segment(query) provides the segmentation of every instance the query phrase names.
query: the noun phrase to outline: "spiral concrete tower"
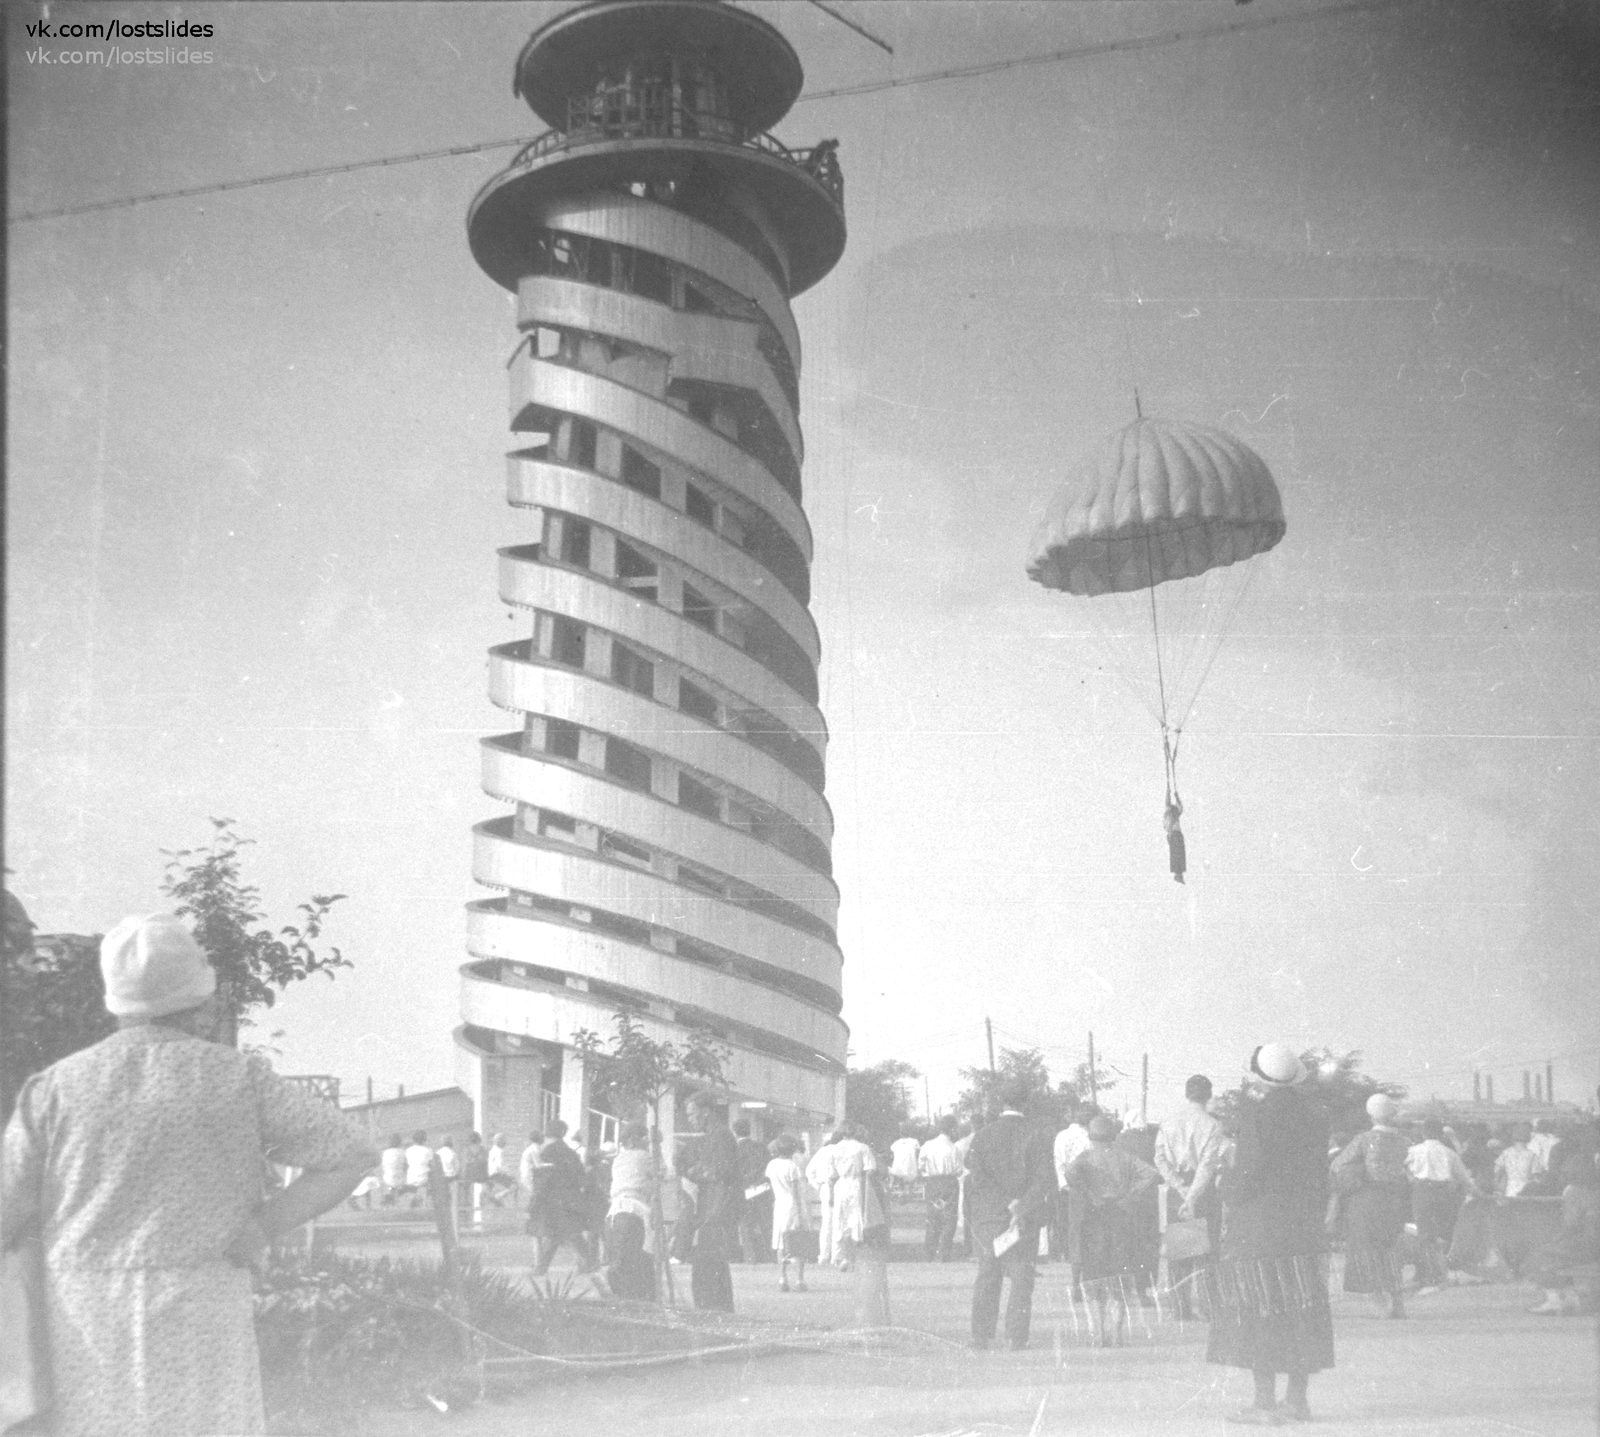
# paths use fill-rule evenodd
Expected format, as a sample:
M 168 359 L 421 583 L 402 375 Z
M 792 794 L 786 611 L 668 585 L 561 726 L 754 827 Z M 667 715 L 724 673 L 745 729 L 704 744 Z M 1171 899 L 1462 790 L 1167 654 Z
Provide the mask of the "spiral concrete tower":
M 483 787 L 512 810 L 475 831 L 474 878 L 499 895 L 470 905 L 458 1041 L 461 1085 L 474 1097 L 480 1127 L 519 1142 L 558 1110 L 573 1131 L 603 1137 L 610 1120 L 591 1109 L 588 1066 L 571 1046 L 580 1029 L 612 1037 L 616 1012 L 628 1011 L 652 1037 L 681 1043 L 692 1028 L 710 1030 L 728 1047 L 731 1095 L 763 1128 L 819 1126 L 841 1112 L 846 1039 L 824 773 L 825 725 L 817 704 L 818 633 L 808 609 L 811 536 L 801 505 L 800 342 L 788 301 L 827 274 L 845 245 L 842 185 L 832 142 L 793 151 L 766 134 L 798 96 L 803 76 L 796 53 L 774 27 L 719 0 L 603 0 L 565 12 L 533 35 L 517 60 L 514 90 L 551 127 L 476 195 L 467 218 L 471 252 L 488 275 L 516 295 L 520 338 L 510 362 L 512 448 L 507 499 L 528 517 L 527 542 L 500 552 L 500 597 L 528 618 L 527 638 L 490 650 L 490 696 L 518 725 L 483 744 Z

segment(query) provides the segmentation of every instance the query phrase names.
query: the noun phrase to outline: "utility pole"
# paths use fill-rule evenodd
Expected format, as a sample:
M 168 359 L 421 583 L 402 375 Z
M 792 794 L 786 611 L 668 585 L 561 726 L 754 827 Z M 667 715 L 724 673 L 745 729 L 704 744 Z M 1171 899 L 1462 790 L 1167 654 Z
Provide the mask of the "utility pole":
M 1093 1034 L 1091 1030 L 1088 1035 L 1088 1068 L 1091 1104 L 1098 1106 L 1097 1087 L 1097 1080 Z
M 1142 1055 L 1141 1074 L 1140 1119 L 1141 1128 L 1147 1125 L 1147 1109 L 1149 1078 L 1149 1058 L 1147 1052 Z
M 1554 1104 L 1553 1070 L 1553 1061 L 1547 1060 L 1545 1086 L 1545 1094 L 1546 1102 Z
M 990 1018 L 986 1015 L 985 1024 L 988 1054 L 988 1065 L 992 1075 L 995 1071 L 995 1065 L 992 1026 Z

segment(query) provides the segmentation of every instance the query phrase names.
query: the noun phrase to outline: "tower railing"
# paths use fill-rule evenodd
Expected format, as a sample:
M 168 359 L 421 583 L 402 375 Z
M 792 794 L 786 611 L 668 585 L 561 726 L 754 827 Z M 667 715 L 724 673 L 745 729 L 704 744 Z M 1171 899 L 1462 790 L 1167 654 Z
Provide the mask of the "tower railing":
M 740 134 L 726 117 L 673 104 L 671 88 L 644 86 L 629 92 L 638 104 L 611 104 L 618 97 L 614 92 L 602 97 L 607 103 L 602 106 L 586 100 L 574 101 L 568 129 L 545 131 L 516 154 L 509 168 L 516 171 L 557 153 L 620 140 L 649 139 L 685 139 L 756 151 L 794 166 L 818 182 L 838 206 L 843 206 L 843 176 L 836 156 L 837 142 L 828 140 L 808 149 L 792 149 L 767 133 Z

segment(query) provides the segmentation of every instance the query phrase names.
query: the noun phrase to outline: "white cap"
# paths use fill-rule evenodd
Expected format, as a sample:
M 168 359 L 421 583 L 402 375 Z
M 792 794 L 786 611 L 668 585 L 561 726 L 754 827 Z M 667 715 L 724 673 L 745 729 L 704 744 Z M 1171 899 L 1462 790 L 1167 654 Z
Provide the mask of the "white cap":
M 1398 1106 L 1392 1098 L 1382 1093 L 1375 1093 L 1366 1100 L 1365 1109 L 1369 1117 L 1374 1123 L 1387 1125 L 1393 1121 L 1398 1112 Z
M 106 1009 L 114 1016 L 157 1018 L 198 1006 L 217 990 L 216 972 L 186 926 L 173 914 L 159 913 L 126 917 L 103 937 L 101 945 L 101 969 L 104 981 Z
M 1294 1051 L 1282 1043 L 1268 1043 L 1256 1049 L 1249 1064 L 1249 1071 L 1270 1085 L 1285 1087 L 1297 1084 L 1306 1077 L 1306 1070 Z

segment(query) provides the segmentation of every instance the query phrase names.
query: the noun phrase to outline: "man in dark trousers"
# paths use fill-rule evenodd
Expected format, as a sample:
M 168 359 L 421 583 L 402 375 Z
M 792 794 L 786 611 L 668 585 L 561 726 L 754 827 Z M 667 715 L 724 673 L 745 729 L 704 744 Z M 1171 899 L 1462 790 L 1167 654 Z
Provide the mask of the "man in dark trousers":
M 774 1261 L 772 1234 L 773 1193 L 765 1178 L 765 1171 L 770 1155 L 766 1145 L 753 1137 L 750 1120 L 742 1117 L 733 1122 L 732 1131 L 735 1136 L 745 1197 L 739 1232 L 745 1262 L 755 1264 Z
M 534 1277 L 544 1277 L 559 1246 L 570 1244 L 578 1255 L 580 1273 L 591 1273 L 596 1265 L 594 1250 L 587 1237 L 586 1178 L 582 1159 L 564 1140 L 567 1126 L 557 1119 L 548 1126 L 549 1137 L 538 1151 L 538 1161 L 529 1168 L 533 1180 L 527 1228 L 535 1243 Z
M 683 1173 L 697 1188 L 693 1233 L 689 1248 L 692 1292 L 695 1308 L 732 1312 L 734 1301 L 729 1261 L 739 1258 L 739 1224 L 744 1202 L 737 1143 L 728 1126 L 726 1112 L 716 1094 L 697 1094 L 689 1103 L 690 1120 L 703 1135 L 695 1139 L 684 1158 Z
M 1002 1283 L 1008 1278 L 1010 1285 L 1005 1317 L 1005 1336 L 1013 1351 L 1027 1347 L 1040 1227 L 1048 1215 L 1055 1178 L 1046 1137 L 1024 1118 L 1022 1109 L 1028 1095 L 1024 1088 L 1009 1084 L 999 1094 L 1001 1114 L 974 1135 L 966 1158 L 968 1202 L 978 1267 L 972 1302 L 972 1347 L 982 1349 L 991 1345 L 997 1328 Z M 997 1256 L 995 1242 L 1015 1229 L 1016 1240 Z

